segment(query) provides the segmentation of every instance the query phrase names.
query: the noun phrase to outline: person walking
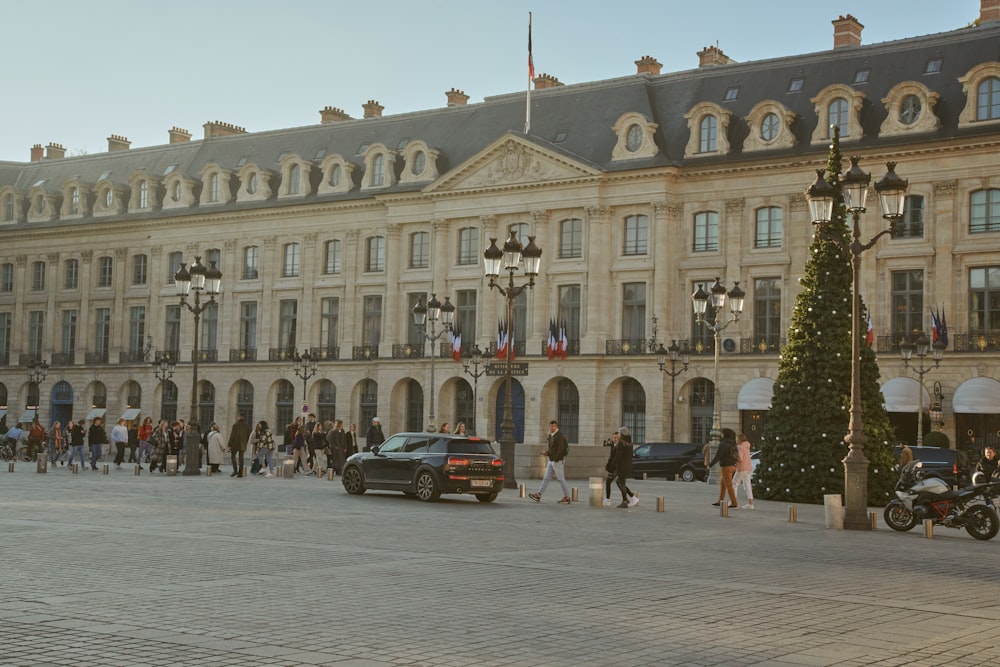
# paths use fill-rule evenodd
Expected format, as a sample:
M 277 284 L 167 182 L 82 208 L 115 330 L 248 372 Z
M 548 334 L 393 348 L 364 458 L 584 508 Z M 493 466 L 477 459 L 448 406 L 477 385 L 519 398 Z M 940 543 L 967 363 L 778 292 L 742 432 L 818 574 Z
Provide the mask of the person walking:
M 159 468 L 162 474 L 166 472 L 166 459 L 171 448 L 171 443 L 173 436 L 168 424 L 167 420 L 161 420 L 149 439 L 152 449 L 150 456 L 150 473 L 154 472 Z
M 97 471 L 98 469 L 96 464 L 103 455 L 103 445 L 108 443 L 108 437 L 103 424 L 103 419 L 100 417 L 95 417 L 92 421 L 91 425 L 87 432 L 87 439 L 90 450 L 90 461 L 92 470 Z M 127 441 L 127 432 L 125 438 Z
M 348 435 L 344 430 L 344 424 L 342 420 L 337 420 L 332 430 L 327 436 L 329 454 L 328 463 L 328 467 L 332 468 L 336 475 L 340 475 L 343 469 L 344 463 L 348 454 Z
M 345 434 L 345 458 L 349 457 L 354 454 L 359 452 L 357 428 L 356 423 L 351 423 L 349 429 Z
M 45 428 L 41 424 L 37 415 L 33 420 L 28 432 L 28 445 L 32 460 L 36 459 L 38 454 L 45 452 L 45 447 L 47 435 Z
M 295 474 L 301 472 L 308 476 L 312 471 L 309 466 L 308 457 L 308 447 L 306 441 L 305 429 L 301 427 L 296 429 L 293 439 L 291 452 L 292 458 L 295 462 L 294 469 Z
M 75 458 L 79 454 L 80 465 L 81 469 L 86 467 L 84 456 L 84 442 L 85 432 L 81 423 L 70 420 L 67 426 L 67 434 L 70 448 L 69 463 L 71 467 Z
M 380 419 L 376 417 L 372 419 L 372 423 L 366 434 L 366 440 L 365 451 L 370 451 L 372 447 L 381 444 L 385 439 L 381 426 Z
M 147 460 L 151 460 L 153 449 L 152 443 L 150 441 L 153 434 L 153 426 L 151 417 L 146 417 L 138 429 L 137 435 L 138 437 L 138 447 L 135 461 L 141 471 L 144 456 Z
M 734 498 L 738 498 L 738 493 L 741 486 L 743 487 L 748 502 L 741 508 L 750 510 L 754 509 L 754 502 L 751 479 L 752 474 L 751 445 L 745 433 L 739 433 L 737 436 L 737 452 L 738 456 L 735 475 L 733 479 L 734 491 Z
M 273 476 L 273 458 L 274 442 L 273 437 L 266 421 L 262 420 L 256 424 L 253 437 L 257 448 L 257 461 L 262 465 L 259 474 L 269 477 Z
M 627 486 L 627 480 L 633 476 L 633 448 L 628 428 L 623 426 L 618 430 L 620 438 L 615 453 L 614 463 L 615 481 L 622 495 L 622 502 L 617 506 L 621 508 L 636 507 L 639 502 L 638 495 Z
M 733 486 L 733 477 L 735 473 L 738 459 L 738 453 L 733 431 L 729 429 L 724 429 L 719 447 L 709 464 L 709 469 L 717 463 L 720 467 L 720 492 L 718 501 L 712 504 L 719 507 L 725 500 L 727 493 L 730 499 L 729 508 L 738 508 L 737 500 Z
M 131 424 L 128 426 L 127 433 L 128 438 L 127 443 L 129 450 L 129 463 L 135 463 L 139 442 L 139 424 L 137 421 L 133 420 Z
M 608 457 L 605 468 L 607 473 L 605 483 L 605 497 L 603 501 L 603 506 L 609 506 L 612 504 L 611 497 L 612 486 L 614 485 L 616 475 L 615 468 L 615 463 L 616 449 L 620 441 L 620 433 L 616 430 L 609 439 L 604 441 L 604 445 L 610 448 Z
M 232 468 L 231 477 L 242 477 L 244 474 L 244 462 L 245 452 L 251 435 L 251 431 L 245 416 L 241 414 L 238 417 L 231 430 L 228 440 L 228 446 L 230 451 Z
M 124 460 L 125 454 L 125 449 L 128 442 L 128 431 L 125 419 L 120 418 L 112 428 L 111 437 L 112 443 L 115 448 L 115 457 L 114 462 L 116 469 L 120 469 L 121 465 Z
M 224 460 L 226 443 L 224 438 L 217 423 L 213 422 L 210 427 L 209 433 L 207 439 L 207 462 L 209 466 L 210 474 L 215 474 L 221 472 L 220 467 Z
M 65 449 L 65 437 L 61 426 L 61 422 L 55 421 L 49 431 L 48 436 L 49 459 L 52 466 L 56 466 L 63 454 Z
M 310 441 L 312 470 L 319 476 L 323 475 L 326 467 L 330 467 L 329 458 L 326 454 L 328 450 L 328 436 L 322 423 L 317 422 L 313 428 Z
M 554 475 L 559 482 L 565 495 L 557 502 L 563 504 L 571 504 L 570 491 L 565 479 L 565 459 L 568 454 L 568 442 L 564 434 L 559 431 L 557 420 L 551 420 L 547 449 L 544 455 L 548 457 L 545 473 L 538 489 L 535 493 L 529 494 L 530 498 L 536 502 L 540 502 L 545 489 L 547 485 Z

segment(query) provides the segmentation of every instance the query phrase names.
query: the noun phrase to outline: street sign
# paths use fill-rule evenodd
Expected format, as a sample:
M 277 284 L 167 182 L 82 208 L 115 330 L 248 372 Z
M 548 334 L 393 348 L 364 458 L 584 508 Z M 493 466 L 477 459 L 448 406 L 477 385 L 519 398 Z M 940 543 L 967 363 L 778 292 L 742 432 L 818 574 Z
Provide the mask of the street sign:
M 485 370 L 487 376 L 507 376 L 507 362 L 493 362 L 486 365 Z M 510 374 L 513 376 L 528 376 L 528 362 L 514 362 L 510 364 Z

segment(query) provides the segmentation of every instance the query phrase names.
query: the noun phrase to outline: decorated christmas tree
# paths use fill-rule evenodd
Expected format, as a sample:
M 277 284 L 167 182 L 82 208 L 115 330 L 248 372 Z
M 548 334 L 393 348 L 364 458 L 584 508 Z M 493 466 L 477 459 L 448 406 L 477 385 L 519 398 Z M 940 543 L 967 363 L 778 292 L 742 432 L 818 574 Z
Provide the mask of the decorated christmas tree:
M 824 494 L 844 494 L 844 459 L 849 448 L 844 440 L 850 422 L 852 286 L 850 219 L 839 187 L 842 161 L 838 133 L 835 127 L 824 180 L 837 188 L 831 220 L 816 227 L 785 345 L 782 349 L 771 405 L 761 442 L 761 459 L 753 480 L 754 494 L 765 499 L 821 504 Z M 888 501 L 896 478 L 893 449 L 894 433 L 886 413 L 879 383 L 879 370 L 873 350 L 866 343 L 866 326 L 854 333 L 861 337 L 861 382 L 863 430 L 868 440 L 863 452 L 869 461 L 868 475 L 868 503 L 879 507 Z

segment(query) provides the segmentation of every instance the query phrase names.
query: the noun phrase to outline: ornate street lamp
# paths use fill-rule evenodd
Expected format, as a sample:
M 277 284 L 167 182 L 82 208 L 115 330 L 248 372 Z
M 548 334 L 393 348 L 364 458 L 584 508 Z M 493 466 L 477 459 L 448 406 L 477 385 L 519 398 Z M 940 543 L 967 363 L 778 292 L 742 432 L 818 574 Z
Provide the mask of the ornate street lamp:
M 909 368 L 919 376 L 917 434 L 916 445 L 920 447 L 923 443 L 923 400 L 924 384 L 923 379 L 924 375 L 939 366 L 944 354 L 945 347 L 940 340 L 931 345 L 927 335 L 921 332 L 913 342 L 905 341 L 900 344 L 900 352 L 904 365 L 904 369 Z M 919 367 L 912 367 L 910 363 L 914 350 L 919 360 Z M 925 359 L 932 350 L 933 366 L 925 366 Z
M 676 377 L 687 370 L 690 362 L 690 351 L 686 342 L 683 347 L 679 347 L 675 338 L 666 350 L 661 343 L 656 351 L 657 361 L 659 370 L 671 378 L 671 406 L 670 441 L 675 443 L 675 422 L 676 392 L 675 387 Z M 684 366 L 680 369 L 676 369 L 676 365 L 679 360 Z M 670 370 L 665 369 L 668 359 L 670 363 Z
M 220 292 L 222 274 L 213 260 L 208 268 L 201 264 L 199 256 L 195 256 L 194 262 L 189 270 L 183 261 L 174 276 L 176 292 L 180 299 L 180 304 L 188 309 L 194 316 L 194 339 L 192 359 L 192 383 L 190 395 L 190 404 L 189 421 L 198 422 L 201 428 L 198 412 L 198 398 L 197 393 L 200 334 L 199 329 L 201 314 L 215 302 L 215 298 Z M 200 456 L 186 457 L 185 474 L 200 474 Z M 192 291 L 194 292 L 193 305 L 186 301 Z M 209 297 L 203 304 L 201 298 L 202 291 Z
M 317 360 L 311 357 L 310 353 L 307 349 L 301 356 L 295 353 L 293 370 L 297 377 L 303 380 L 303 402 L 302 406 L 303 418 L 309 412 L 307 394 L 307 381 L 317 373 Z
M 844 176 L 835 175 L 846 208 L 852 218 L 852 240 L 845 244 L 838 235 L 828 238 L 850 253 L 853 278 L 852 291 L 851 403 L 849 429 L 845 439 L 850 449 L 843 462 L 845 466 L 845 529 L 870 530 L 871 525 L 867 512 L 868 478 L 868 461 L 863 452 L 867 439 L 863 432 L 863 423 L 861 399 L 861 350 L 862 326 L 860 290 L 861 254 L 875 245 L 879 238 L 892 232 L 896 223 L 902 216 L 905 193 L 908 183 L 894 173 L 895 162 L 886 162 L 887 174 L 874 186 L 881 200 L 882 215 L 888 222 L 888 228 L 877 233 L 866 243 L 861 242 L 860 217 L 864 212 L 868 187 L 871 176 L 859 167 L 859 157 L 855 156 L 851 158 L 851 168 Z M 825 170 L 817 170 L 817 180 L 805 192 L 813 225 L 821 225 L 831 220 L 838 187 L 824 179 Z
M 474 435 L 477 433 L 477 412 L 478 390 L 478 378 L 486 374 L 486 369 L 483 360 L 482 352 L 477 343 L 471 353 L 463 355 L 463 369 L 465 373 L 474 379 L 474 391 L 473 414 L 471 434 Z M 483 370 L 479 370 L 481 365 L 483 365 Z M 470 371 L 470 364 L 474 368 Z
M 171 378 L 175 369 L 175 363 L 172 356 L 168 354 L 158 353 L 152 363 L 154 369 L 154 373 L 157 379 L 162 382 Z
M 484 252 L 484 273 L 489 282 L 489 287 L 495 289 L 506 299 L 507 313 L 507 326 L 513 329 L 513 313 L 515 300 L 527 289 L 532 287 L 539 272 L 542 251 L 534 242 L 535 236 L 529 236 L 529 244 L 525 247 L 519 242 L 515 231 L 511 230 L 509 238 L 505 241 L 502 252 L 497 246 L 495 237 L 491 237 L 489 246 Z M 513 435 L 514 427 L 512 405 L 512 345 L 507 345 L 504 416 L 501 425 L 501 456 L 504 462 L 505 488 L 517 488 L 515 473 L 515 444 Z M 517 270 L 522 270 L 527 278 L 527 282 L 515 286 L 514 275 Z M 497 282 L 501 270 L 509 272 L 506 287 Z
M 41 399 L 40 384 L 47 376 L 49 365 L 40 357 L 36 357 L 31 365 L 27 369 L 28 381 L 35 386 L 37 396 L 36 397 L 34 417 L 37 421 L 40 401 Z
M 692 296 L 693 306 L 696 322 L 710 329 L 714 335 L 714 378 L 713 423 L 710 434 L 711 446 L 711 454 L 713 458 L 721 441 L 721 393 L 719 385 L 719 367 L 721 340 L 721 334 L 732 324 L 738 322 L 743 309 L 745 293 L 739 286 L 739 281 L 734 281 L 734 287 L 728 293 L 731 315 L 731 319 L 720 323 L 720 316 L 724 316 L 722 311 L 727 297 L 726 289 L 717 276 L 708 294 L 701 284 Z M 714 321 L 710 322 L 706 319 L 707 307 L 710 300 L 712 304 L 714 313 Z
M 453 327 L 455 307 L 450 301 L 450 297 L 446 296 L 444 305 L 436 299 L 436 294 L 432 293 L 431 298 L 425 306 L 421 300 L 412 309 L 415 324 L 424 340 L 428 341 L 430 352 L 430 393 L 429 410 L 427 432 L 436 432 L 437 428 L 435 413 L 435 359 L 437 355 L 435 348 L 435 342 Z M 435 325 L 439 319 L 442 324 L 442 331 L 436 331 Z M 430 333 L 427 332 L 427 321 L 430 321 Z

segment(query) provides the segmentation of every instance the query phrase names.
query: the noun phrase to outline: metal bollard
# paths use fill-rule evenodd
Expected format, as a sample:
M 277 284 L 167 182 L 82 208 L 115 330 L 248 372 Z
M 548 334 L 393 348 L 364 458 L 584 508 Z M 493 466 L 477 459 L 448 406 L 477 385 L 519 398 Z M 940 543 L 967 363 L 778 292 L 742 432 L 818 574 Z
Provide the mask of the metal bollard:
M 167 476 L 176 476 L 178 467 L 178 457 L 175 455 L 171 455 L 166 457 L 166 472 Z
M 332 481 L 334 478 L 334 469 L 330 467 L 327 471 L 327 480 Z
M 933 539 L 933 527 L 934 523 L 933 519 L 926 519 L 923 521 L 924 529 L 924 537 L 928 539 Z
M 875 512 L 870 512 L 869 514 L 871 525 L 871 529 L 874 529 L 873 530 L 877 528 L 877 513 Z
M 136 463 L 134 470 L 134 474 L 135 476 L 139 476 L 141 471 L 141 465 L 137 464 Z
M 662 496 L 658 496 L 657 499 L 656 512 L 665 512 L 665 498 Z
M 245 478 L 247 475 L 247 471 L 246 467 L 241 465 L 238 476 L 240 478 Z
M 642 480 L 645 481 L 647 480 L 647 474 L 648 473 L 644 472 L 642 474 Z
M 47 473 L 47 469 L 48 463 L 47 454 L 40 453 L 37 455 L 36 466 L 36 473 Z
M 212 467 L 210 463 L 207 467 L 206 472 L 206 477 L 211 477 L 212 475 Z
M 8 470 L 9 473 L 13 473 L 14 471 L 14 461 L 10 461 L 9 463 Z
M 792 523 L 797 522 L 797 507 L 794 505 L 790 505 L 788 508 L 788 521 Z
M 724 502 L 720 503 L 720 517 L 729 517 L 729 507 L 728 502 Z
M 526 496 L 526 488 L 525 484 L 520 484 L 519 487 L 519 497 L 521 498 L 525 498 Z
M 75 463 L 72 463 L 72 474 L 78 474 L 79 470 L 79 464 Z
M 103 467 L 103 473 L 101 473 L 105 475 L 109 474 L 110 464 L 104 462 Z
M 280 477 L 284 476 L 283 475 L 283 467 L 282 465 L 278 465 L 274 467 L 276 468 L 275 472 L 275 476 Z
M 574 502 L 578 502 L 579 500 L 579 495 L 578 488 L 576 487 L 572 487 L 571 490 L 571 501 Z

